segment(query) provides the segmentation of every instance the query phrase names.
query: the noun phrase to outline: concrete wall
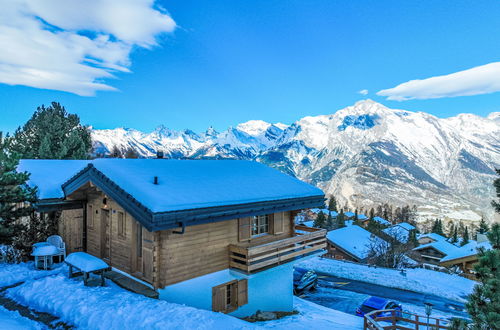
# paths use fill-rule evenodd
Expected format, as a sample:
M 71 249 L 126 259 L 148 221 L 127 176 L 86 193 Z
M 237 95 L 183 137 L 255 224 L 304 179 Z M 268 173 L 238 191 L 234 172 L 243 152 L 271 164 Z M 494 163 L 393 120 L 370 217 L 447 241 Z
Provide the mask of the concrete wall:
M 168 286 L 163 289 L 158 290 L 160 299 L 175 303 L 183 304 L 206 310 L 212 310 L 212 287 L 234 280 L 248 279 L 248 303 L 229 314 L 238 317 L 243 317 L 255 314 L 257 310 L 266 311 L 293 311 L 293 264 L 290 263 L 251 275 L 246 275 L 237 271 L 227 269 L 202 276 Z

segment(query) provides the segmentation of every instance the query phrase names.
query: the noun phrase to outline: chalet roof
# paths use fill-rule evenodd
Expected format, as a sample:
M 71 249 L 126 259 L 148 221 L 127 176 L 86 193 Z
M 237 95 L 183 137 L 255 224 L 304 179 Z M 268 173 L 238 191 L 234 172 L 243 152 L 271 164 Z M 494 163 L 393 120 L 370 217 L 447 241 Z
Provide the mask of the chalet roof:
M 435 241 L 435 242 L 442 241 L 446 241 L 446 237 L 444 237 L 436 233 L 428 233 L 426 234 L 422 234 L 418 236 L 418 239 L 425 238 L 429 238 Z
M 409 236 L 410 231 L 415 229 L 415 227 L 407 223 L 403 222 L 392 226 L 385 229 L 382 231 L 389 235 L 403 243 L 404 243 L 408 242 Z
M 369 246 L 372 241 L 378 241 L 383 242 L 383 240 L 370 232 L 356 225 L 353 225 L 345 227 L 339 229 L 333 230 L 327 233 L 327 239 L 332 243 L 353 256 L 361 260 L 367 257 L 369 252 Z
M 458 259 L 465 258 L 471 256 L 473 256 L 477 254 L 479 249 L 482 248 L 486 250 L 488 250 L 492 249 L 490 242 L 484 242 L 478 243 L 477 241 L 473 240 L 467 244 L 463 246 L 458 248 L 459 249 L 449 254 L 441 259 L 441 262 L 445 262 Z
M 391 223 L 385 219 L 377 216 L 372 219 L 380 224 L 389 226 L 390 224 L 391 226 Z
M 448 255 L 455 253 L 459 250 L 459 247 L 455 246 L 455 245 L 450 243 L 445 240 L 434 242 L 433 242 L 422 245 L 415 248 L 412 250 L 416 251 L 428 248 L 433 248 L 441 252 L 447 256 Z
M 324 202 L 323 192 L 319 189 L 257 162 L 234 160 L 183 160 L 137 159 L 97 159 L 90 161 L 76 161 L 32 160 L 22 161 L 22 169 L 35 174 L 31 183 L 39 186 L 40 198 L 57 198 L 70 195 L 88 182 L 92 182 L 129 212 L 149 230 L 158 230 L 187 225 L 221 220 L 250 215 L 260 212 L 260 214 L 322 206 Z M 57 179 L 50 183 L 52 174 L 56 175 Z M 157 184 L 153 183 L 157 177 Z

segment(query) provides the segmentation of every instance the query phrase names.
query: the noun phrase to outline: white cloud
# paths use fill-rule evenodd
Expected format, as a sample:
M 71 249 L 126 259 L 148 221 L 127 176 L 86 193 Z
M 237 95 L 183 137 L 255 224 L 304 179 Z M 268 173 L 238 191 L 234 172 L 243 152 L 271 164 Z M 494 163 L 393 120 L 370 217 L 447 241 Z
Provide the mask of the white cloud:
M 357 92 L 362 95 L 367 95 L 369 93 L 367 89 L 364 89 Z
M 500 91 L 500 62 L 495 62 L 446 75 L 437 76 L 421 80 L 412 80 L 401 84 L 396 87 L 379 91 L 376 95 L 386 96 L 388 100 L 394 100 L 401 101 L 415 99 L 427 99 L 486 94 Z
M 111 86 L 104 83 L 102 79 L 113 78 L 113 72 L 129 72 L 130 62 L 129 55 L 135 47 L 151 48 L 157 44 L 156 38 L 162 33 L 174 31 L 176 25 L 170 16 L 154 6 L 154 0 L 45 0 L 41 1 L 17 0 L 10 0 L 1 2 L 0 21 L 0 83 L 71 92 L 79 95 L 90 96 L 101 90 L 116 90 Z

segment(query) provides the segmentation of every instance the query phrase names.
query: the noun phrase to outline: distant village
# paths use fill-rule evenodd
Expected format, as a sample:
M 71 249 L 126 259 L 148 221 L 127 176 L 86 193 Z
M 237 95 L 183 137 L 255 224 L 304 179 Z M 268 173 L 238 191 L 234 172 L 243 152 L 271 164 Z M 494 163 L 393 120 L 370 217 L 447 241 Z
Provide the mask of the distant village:
M 460 224 L 451 224 L 445 232 L 442 220 L 437 219 L 433 221 L 431 228 L 420 231 L 414 218 L 414 209 L 409 206 L 395 209 L 392 213 L 392 207 L 385 205 L 369 210 L 368 215 L 351 211 L 346 207 L 338 207 L 335 198 L 331 195 L 327 208 L 321 209 L 317 208 L 305 210 L 296 216 L 295 220 L 298 225 L 315 228 L 322 228 L 327 230 L 327 253 L 322 257 L 371 265 L 398 269 L 419 267 L 449 273 L 457 274 L 470 279 L 476 279 L 473 265 L 478 261 L 478 253 L 482 250 L 488 250 L 492 247 L 485 234 L 488 230 L 488 224 L 482 219 L 478 228 L 469 228 Z

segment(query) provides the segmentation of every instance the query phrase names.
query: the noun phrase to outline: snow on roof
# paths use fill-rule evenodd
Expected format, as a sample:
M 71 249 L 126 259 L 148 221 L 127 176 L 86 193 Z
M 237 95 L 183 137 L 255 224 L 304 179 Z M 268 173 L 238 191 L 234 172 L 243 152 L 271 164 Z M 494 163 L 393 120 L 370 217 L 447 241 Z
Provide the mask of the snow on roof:
M 170 160 L 148 159 L 97 159 L 92 162 L 95 168 L 104 174 L 112 181 L 153 212 L 161 212 L 239 204 L 266 201 L 317 196 L 324 195 L 320 189 L 257 162 L 238 160 Z M 153 184 L 154 176 L 158 177 L 158 184 Z
M 412 225 L 406 222 L 402 222 L 395 225 L 403 228 L 407 230 L 408 231 L 415 230 L 416 228 Z
M 409 242 L 408 241 L 409 237 L 409 233 L 410 231 L 415 229 L 415 227 L 408 223 L 403 222 L 392 226 L 383 230 L 385 233 L 393 237 L 403 243 Z
M 314 221 L 310 220 L 312 221 L 305 221 L 301 223 L 300 224 L 304 226 L 310 227 L 314 227 Z
M 363 214 L 358 214 L 358 219 L 361 220 L 365 220 L 369 218 L 365 215 Z
M 416 251 L 430 247 L 431 247 L 447 255 L 457 252 L 459 248 L 456 246 L 446 241 L 447 240 L 441 240 L 443 241 L 439 241 L 425 244 L 417 247 L 412 250 Z
M 482 248 L 486 250 L 491 250 L 492 248 L 490 242 L 485 242 L 477 243 L 477 241 L 471 240 L 469 243 L 463 246 L 458 248 L 459 249 L 455 251 L 442 258 L 441 261 L 442 262 L 458 259 L 475 255 L 477 254 L 479 249 Z
M 425 238 L 430 238 L 434 240 L 435 241 L 446 241 L 446 238 L 436 233 L 429 233 L 427 234 L 420 234 L 418 237 L 418 239 Z
M 90 161 L 88 160 L 32 160 L 24 159 L 19 162 L 17 169 L 18 172 L 28 172 L 31 174 L 27 185 L 38 187 L 38 199 L 64 198 L 64 194 L 60 186 L 72 176 L 84 168 Z
M 345 212 L 344 215 L 348 217 L 352 217 L 356 214 L 353 212 L 347 211 L 349 212 Z
M 369 245 L 373 240 L 378 241 L 383 241 L 382 239 L 374 235 L 368 231 L 356 225 L 352 225 L 335 230 L 333 230 L 327 233 L 327 239 L 347 252 L 361 259 L 366 258 L 369 251 Z
M 333 216 L 336 216 L 337 214 L 337 212 L 333 211 L 328 210 L 330 209 L 325 208 L 319 209 L 321 208 L 314 208 L 309 210 L 311 211 L 311 212 L 316 214 L 320 214 L 318 213 L 322 212 L 326 215 L 330 214 L 329 213 Z
M 385 219 L 384 219 L 380 217 L 377 216 L 372 219 L 380 224 L 385 225 L 391 225 L 391 223 Z

